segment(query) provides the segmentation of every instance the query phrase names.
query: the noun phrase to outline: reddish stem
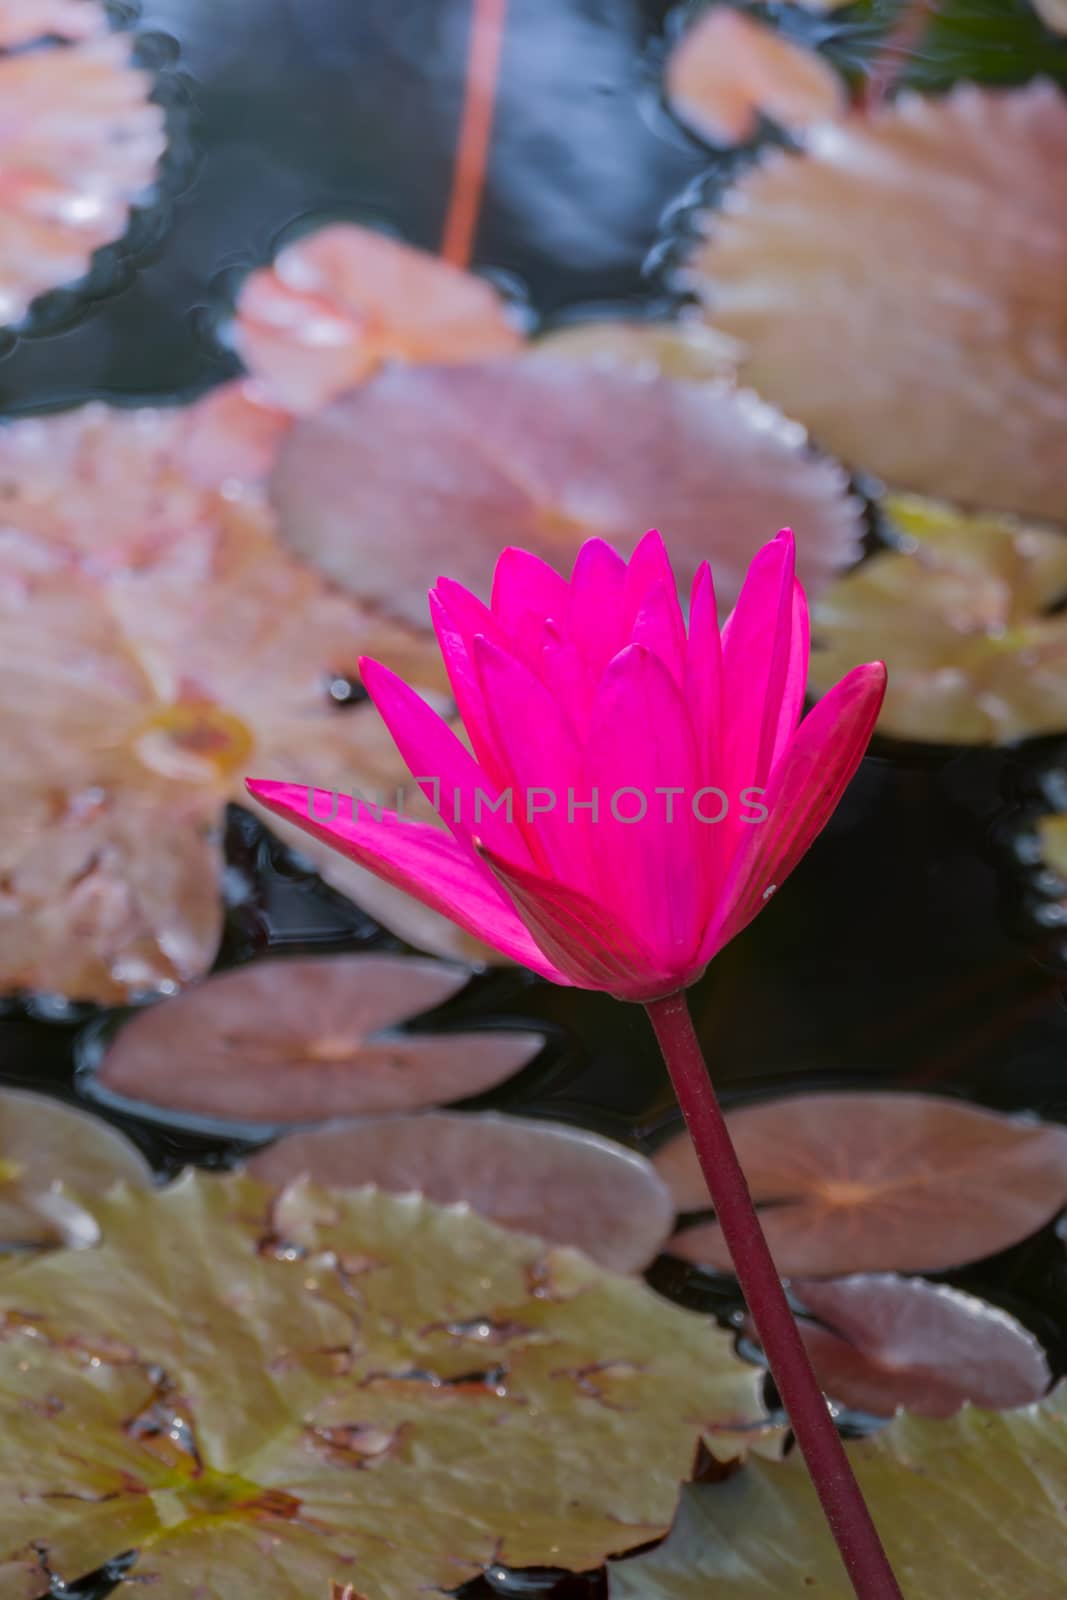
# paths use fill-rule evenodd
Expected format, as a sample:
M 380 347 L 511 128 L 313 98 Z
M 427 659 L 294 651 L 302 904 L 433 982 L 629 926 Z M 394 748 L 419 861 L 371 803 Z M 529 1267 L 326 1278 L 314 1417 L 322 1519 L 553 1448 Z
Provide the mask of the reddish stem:
M 646 1004 L 708 1187 L 709 1193 L 771 1371 L 858 1600 L 902 1600 L 901 1593 L 813 1371 L 764 1236 L 740 1165 L 716 1097 L 683 993 L 678 993 Z
M 507 4 L 507 0 L 473 0 L 463 105 L 451 194 L 443 232 L 441 254 L 446 261 L 463 268 L 470 264 L 485 181 Z
M 916 53 L 931 18 L 938 9 L 938 0 L 906 0 L 898 17 L 879 47 L 871 63 L 866 82 L 859 95 L 859 106 L 868 113 L 885 103 L 896 86 L 907 60 Z

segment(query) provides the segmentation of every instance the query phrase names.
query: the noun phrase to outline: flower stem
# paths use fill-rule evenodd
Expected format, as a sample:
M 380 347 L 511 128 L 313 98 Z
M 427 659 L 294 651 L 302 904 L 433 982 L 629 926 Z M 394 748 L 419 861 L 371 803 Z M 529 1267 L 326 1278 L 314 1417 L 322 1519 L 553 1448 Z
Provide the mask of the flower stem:
M 716 1097 L 683 992 L 646 1004 L 707 1184 L 714 1208 L 772 1374 L 858 1600 L 902 1600 L 901 1593 L 809 1361 L 772 1258 Z
M 507 0 L 472 0 L 469 41 L 463 104 L 451 193 L 443 231 L 441 256 L 451 264 L 466 268 L 471 260 L 485 180 L 505 20 Z

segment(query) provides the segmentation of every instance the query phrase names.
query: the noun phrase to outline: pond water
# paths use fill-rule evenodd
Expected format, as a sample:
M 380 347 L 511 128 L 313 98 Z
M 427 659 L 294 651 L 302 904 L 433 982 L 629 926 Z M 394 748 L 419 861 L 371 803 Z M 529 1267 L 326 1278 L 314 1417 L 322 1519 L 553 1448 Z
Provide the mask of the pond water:
M 1067 1124 L 1067 891 L 1037 847 L 1039 819 L 1067 808 L 1067 718 L 1061 728 L 999 748 L 878 733 L 840 808 L 783 891 L 715 961 L 690 996 L 699 1034 L 727 1108 L 788 1090 L 890 1089 L 932 1093 Z M 447 211 L 467 60 L 467 6 L 418 0 L 231 0 L 144 0 L 140 8 L 112 6 L 113 22 L 128 20 L 167 117 L 168 148 L 157 202 L 145 207 L 121 247 L 99 259 L 88 289 L 49 295 L 0 349 L 0 409 L 10 418 L 101 400 L 121 406 L 189 401 L 242 371 L 224 328 L 242 282 L 287 243 L 330 221 L 359 222 L 434 253 Z M 693 240 L 696 214 L 746 171 L 764 147 L 800 137 L 764 120 L 754 138 L 705 143 L 664 105 L 663 65 L 694 11 L 648 0 L 510 0 L 486 190 L 473 262 L 536 331 L 594 315 L 667 316 L 691 300 L 673 270 Z M 462 1104 L 583 1126 L 651 1154 L 681 1125 L 670 1085 L 641 1010 L 507 968 L 483 972 L 430 1016 L 443 1030 L 530 1022 L 546 1032 L 545 1050 L 504 1084 Z M 887 26 L 910 8 L 933 30 L 911 57 L 913 82 L 932 92 L 968 75 L 988 84 L 1026 84 L 1039 71 L 1067 83 L 1067 48 L 1025 2 L 906 7 L 872 1 L 840 9 L 769 4 L 748 9 L 799 47 L 816 48 L 854 84 L 870 69 Z M 273 956 L 409 948 L 279 845 L 246 810 L 229 805 L 225 841 L 227 901 L 218 969 Z M 190 1162 L 224 1169 L 254 1146 L 225 1132 L 191 1131 L 86 1098 L 92 1043 L 121 1019 L 122 1008 L 20 993 L 0 1013 L 0 1083 L 91 1106 L 125 1131 L 163 1176 Z M 1038 1338 L 1055 1378 L 1067 1374 L 1067 1252 L 1057 1217 L 1022 1242 L 977 1262 L 929 1275 L 1009 1312 Z M 647 1272 L 665 1295 L 737 1327 L 742 1305 L 734 1280 L 662 1254 Z M 463 1593 L 607 1595 L 603 1572 L 580 1578 L 495 1571 Z M 884 548 L 880 481 L 853 461 L 868 553 Z M 117 1569 L 52 1593 L 87 1600 L 124 1592 Z M 862 1433 L 872 1419 L 844 1415 L 845 1429 Z

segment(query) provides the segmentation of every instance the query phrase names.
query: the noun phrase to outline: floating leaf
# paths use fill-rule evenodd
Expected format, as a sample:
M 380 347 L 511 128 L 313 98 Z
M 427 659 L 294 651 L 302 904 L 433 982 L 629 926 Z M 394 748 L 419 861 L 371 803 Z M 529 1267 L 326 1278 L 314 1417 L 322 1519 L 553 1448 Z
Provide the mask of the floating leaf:
M 851 1272 L 940 1270 L 993 1254 L 1034 1233 L 1067 1202 L 1067 1129 L 994 1112 L 946 1098 L 903 1093 L 829 1092 L 792 1095 L 743 1107 L 729 1114 L 729 1125 L 778 1268 L 784 1274 L 828 1276 Z M 706 1209 L 708 1195 L 687 1135 L 678 1135 L 658 1152 L 654 1161 L 681 1211 Z M 694 1261 L 730 1271 L 729 1256 L 717 1224 L 708 1224 L 677 1233 L 670 1249 Z
M 51 36 L 74 40 L 84 39 L 106 33 L 108 29 L 108 14 L 96 0 L 0 0 L 0 48 L 9 49 Z
M 344 1123 L 287 1137 L 252 1159 L 251 1171 L 269 1183 L 280 1184 L 306 1174 L 321 1183 L 345 1187 L 370 1182 L 396 1193 L 418 1192 L 439 1203 L 464 1202 L 497 1224 L 580 1249 L 604 1266 L 620 1271 L 639 1271 L 658 1253 L 671 1229 L 672 1205 L 666 1187 L 646 1160 L 622 1146 L 574 1127 L 503 1115 L 437 1112 Z
M 773 29 L 730 7 L 718 6 L 704 12 L 682 36 L 666 61 L 666 93 L 672 111 L 701 137 L 714 143 L 742 143 L 758 134 L 762 113 L 786 129 L 800 131 L 845 109 L 844 83 L 818 54 L 795 43 Z
M 627 555 L 648 526 L 661 527 L 684 584 L 705 557 L 714 563 L 717 589 L 724 605 L 735 601 L 747 563 L 772 530 L 787 522 L 797 530 L 800 576 L 814 589 L 858 552 L 859 512 L 838 466 L 807 453 L 803 432 L 749 395 L 737 395 L 725 385 L 693 384 L 540 357 L 467 366 L 393 368 L 297 426 L 282 447 L 272 489 L 284 536 L 293 548 L 361 597 L 412 623 L 427 623 L 426 590 L 441 570 L 484 596 L 503 538 L 567 568 L 584 539 L 600 534 Z
M 604 319 L 598 318 L 563 325 L 538 338 L 528 347 L 531 358 L 545 356 L 592 363 L 607 368 L 634 368 L 648 376 L 660 376 L 673 379 L 710 380 L 733 377 L 741 347 L 693 317 L 679 317 L 669 321 Z
M 1048 28 L 1057 33 L 1067 33 L 1067 0 L 1033 0 L 1034 8 Z
M 399 1033 L 394 1025 L 443 1003 L 465 985 L 470 973 L 432 961 L 380 953 L 259 962 L 211 978 L 181 995 L 135 1013 L 109 1048 L 95 1080 L 110 1094 L 200 1117 L 274 1125 L 338 1116 L 412 1109 L 479 1095 L 513 1074 L 537 1053 L 544 1041 L 540 1034 L 515 1031 Z
M 902 1407 L 922 1416 L 945 1417 L 955 1413 L 966 1400 L 993 1410 L 1019 1406 L 1041 1398 L 1052 1380 L 1047 1361 L 1038 1340 L 1010 1315 L 972 1296 L 942 1284 L 878 1274 L 827 1281 L 795 1280 L 791 1286 L 796 1299 L 809 1315 L 797 1322 L 821 1386 L 837 1402 L 859 1411 L 889 1416 Z
M 879 725 L 882 732 L 905 738 L 950 743 L 1007 743 L 1025 737 L 1067 729 L 1067 620 L 1056 609 L 1067 594 L 1067 536 L 998 516 L 967 516 L 938 503 L 900 496 L 887 506 L 899 548 L 878 554 L 829 588 L 814 608 L 810 686 L 825 693 L 851 666 L 878 656 L 888 665 L 888 689 Z
M 98 1235 L 96 1223 L 75 1197 L 90 1198 L 118 1181 L 144 1188 L 151 1183 L 150 1167 L 132 1144 L 104 1121 L 43 1095 L 7 1088 L 0 1090 L 0 1244 L 19 1246 L 64 1243 L 81 1245 L 94 1242 Z M 58 1193 L 55 1188 L 61 1181 L 67 1193 Z
M 344 224 L 323 229 L 283 249 L 271 267 L 252 274 L 241 291 L 233 332 L 237 349 L 267 398 L 296 412 L 312 411 L 362 381 L 387 361 L 475 361 L 516 351 L 523 341 L 502 300 L 488 283 L 433 256 L 367 228 Z
M 163 110 L 149 102 L 152 78 L 132 65 L 130 39 L 116 35 L 0 58 L 0 101 L 4 110 L 0 135 L 0 324 L 19 320 L 35 296 L 84 276 L 94 251 L 125 232 L 131 203 L 147 191 L 165 145 Z M 26 18 L 20 13 L 10 18 L 10 27 L 20 27 Z
M 901 97 L 877 116 L 855 116 L 811 130 L 806 154 L 774 154 L 735 188 L 693 261 L 693 277 L 716 327 L 745 342 L 742 379 L 807 426 L 816 440 L 852 466 L 877 473 L 893 486 L 934 493 L 964 504 L 1057 519 L 1067 515 L 1067 188 L 1058 179 L 1067 165 L 1067 100 L 1047 81 L 1006 93 L 961 86 L 942 98 Z
M 167 519 L 167 539 L 134 569 L 116 566 L 101 505 L 79 531 L 83 557 L 75 564 L 62 543 L 40 538 L 21 507 L 0 535 L 0 654 L 7 692 L 0 710 L 0 744 L 5 752 L 5 786 L 0 817 L 0 987 L 48 989 L 79 998 L 109 1000 L 200 976 L 214 958 L 221 924 L 219 831 L 226 802 L 246 803 L 243 778 L 248 771 L 280 771 L 297 781 L 390 800 L 408 777 L 372 704 L 339 711 L 329 686 L 340 677 L 357 678 L 360 654 L 383 655 L 405 676 L 436 689 L 440 665 L 426 638 L 380 622 L 326 586 L 278 545 L 265 512 L 255 503 L 214 492 L 180 536 Z M 302 849 L 344 893 L 354 889 L 369 911 L 450 951 L 470 948 L 447 924 L 300 834 Z M 104 554 L 99 569 L 87 552 L 98 537 Z
M 907 1600 L 1047 1600 L 1060 1590 L 1067 1559 L 1067 1388 L 1061 1387 L 1044 1402 L 1011 1412 L 990 1413 L 968 1408 L 948 1422 L 902 1416 L 872 1437 L 848 1444 L 848 1454 Z M 667 1540 L 654 1551 L 611 1568 L 611 1600 L 772 1600 L 794 1600 L 809 1593 L 818 1600 L 851 1600 L 853 1593 L 798 1453 L 783 1464 L 755 1460 L 723 1483 L 684 1490 L 678 1519 Z
M 725 1457 L 737 1452 L 736 1429 L 759 1421 L 759 1372 L 737 1360 L 727 1336 L 630 1279 L 605 1272 L 575 1252 L 552 1251 L 459 1209 L 367 1189 L 351 1193 L 292 1191 L 270 1213 L 271 1192 L 247 1179 L 189 1176 L 154 1197 L 122 1193 L 98 1205 L 103 1242 L 96 1250 L 54 1253 L 10 1268 L 0 1281 L 0 1572 L 21 1600 L 52 1593 L 50 1574 L 68 1584 L 123 1551 L 139 1552 L 128 1581 L 162 1600 L 223 1593 L 227 1600 L 309 1600 L 348 1580 L 368 1600 L 395 1600 L 457 1586 L 493 1562 L 583 1569 L 664 1531 L 701 1434 Z

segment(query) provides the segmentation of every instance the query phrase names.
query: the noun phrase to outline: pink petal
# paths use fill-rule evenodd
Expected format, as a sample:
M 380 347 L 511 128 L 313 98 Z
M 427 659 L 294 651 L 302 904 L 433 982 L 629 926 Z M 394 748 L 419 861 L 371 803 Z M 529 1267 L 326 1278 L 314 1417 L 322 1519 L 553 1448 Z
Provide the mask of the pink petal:
M 549 692 L 560 704 L 565 705 L 578 733 L 581 738 L 587 727 L 592 695 L 592 684 L 587 665 L 578 647 L 570 637 L 562 635 L 557 627 L 549 623 L 541 650 L 538 673 Z
M 681 689 L 684 685 L 686 645 L 685 627 L 677 594 L 672 581 L 670 586 L 659 580 L 645 593 L 630 632 L 630 642 L 645 647 L 663 663 Z
M 362 680 L 408 768 L 429 801 L 457 838 L 470 840 L 473 828 L 504 856 L 530 862 L 520 831 L 490 808 L 498 799 L 499 789 L 439 715 L 414 690 L 387 667 L 364 657 L 359 663 Z
M 488 715 L 472 655 L 472 640 L 480 632 L 493 639 L 497 634 L 496 622 L 486 606 L 461 586 L 445 579 L 439 579 L 436 588 L 428 593 L 431 617 L 457 707 L 477 759 L 496 783 L 502 782 L 502 772 L 489 726 Z
M 515 825 L 524 834 L 533 864 L 577 888 L 591 887 L 593 864 L 587 837 L 589 825 L 586 812 L 578 812 L 569 820 L 570 793 L 579 787 L 582 774 L 581 752 L 568 711 L 523 662 L 479 635 L 474 642 L 475 661 L 487 705 L 493 737 L 506 771 L 506 787 L 512 788 Z
M 769 774 L 792 657 L 791 646 L 795 560 L 795 549 L 791 533 L 787 529 L 755 556 L 737 604 L 723 631 L 723 697 L 727 712 L 724 758 L 732 785 L 738 790 L 747 785 L 764 785 Z
M 246 780 L 246 788 L 261 805 L 344 854 L 508 956 L 554 982 L 566 984 L 571 981 L 546 960 L 512 906 L 505 899 L 493 877 L 472 854 L 435 827 L 400 818 L 386 811 L 379 820 L 343 803 L 336 804 L 337 817 L 330 816 L 337 798 L 332 791 L 309 790 L 308 786 L 260 780 Z
M 649 997 L 669 991 L 675 980 L 660 973 L 654 955 L 601 905 L 554 879 L 521 869 L 484 850 L 479 852 L 502 883 L 543 951 L 576 986 L 607 991 L 623 998 Z
M 594 538 L 586 541 L 579 550 L 572 572 L 569 632 L 594 673 L 599 674 L 623 643 L 622 598 L 627 569 L 625 563 L 612 547 L 603 540 Z
M 698 570 L 692 593 L 686 659 L 685 691 L 694 732 L 699 775 L 702 784 L 713 784 L 721 773 L 719 754 L 722 719 L 722 663 L 716 599 L 710 566 L 705 561 Z
M 587 752 L 587 777 L 599 793 L 600 811 L 594 834 L 601 895 L 606 906 L 616 908 L 620 920 L 641 931 L 668 967 L 694 954 L 707 914 L 703 901 L 704 844 L 697 832 L 706 828 L 695 819 L 692 805 L 698 769 L 688 710 L 671 673 L 658 657 L 640 645 L 629 645 L 612 660 L 595 694 Z M 672 796 L 656 793 L 665 786 L 682 792 Z
M 750 823 L 723 889 L 721 911 L 706 936 L 701 953 L 705 961 L 743 929 L 787 878 L 830 818 L 859 765 L 872 734 L 885 693 L 886 671 L 882 662 L 857 666 L 820 701 L 801 723 L 788 750 L 773 773 L 764 801 L 769 813 L 766 821 Z
M 626 627 L 629 631 L 647 596 L 658 584 L 677 597 L 677 584 L 664 541 L 658 531 L 653 529 L 648 531 L 638 542 L 629 561 L 624 582 L 624 607 L 626 615 Z M 679 625 L 682 621 L 680 606 L 678 612 Z
M 565 626 L 570 607 L 570 594 L 568 582 L 542 559 L 518 548 L 511 547 L 504 550 L 498 560 L 494 573 L 491 609 L 510 650 L 535 669 L 542 640 L 543 624 L 550 617 Z

